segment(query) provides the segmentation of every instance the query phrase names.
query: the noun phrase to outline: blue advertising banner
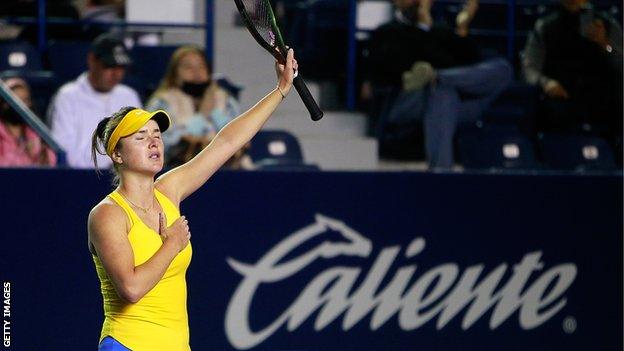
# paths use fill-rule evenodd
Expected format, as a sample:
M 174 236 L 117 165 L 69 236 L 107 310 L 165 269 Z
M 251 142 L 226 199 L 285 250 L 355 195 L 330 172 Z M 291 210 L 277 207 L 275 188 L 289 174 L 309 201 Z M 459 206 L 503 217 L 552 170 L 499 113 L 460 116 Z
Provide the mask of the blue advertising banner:
M 622 176 L 429 174 L 425 173 L 221 172 L 182 204 L 181 212 L 188 217 L 192 234 L 193 256 L 187 275 L 189 324 L 192 350 L 622 350 L 623 311 L 622 268 Z M 89 210 L 112 189 L 90 171 L 0 170 L 0 213 L 3 219 L 0 276 L 4 290 L 4 348 L 12 350 L 96 350 L 103 315 L 99 284 L 87 246 L 86 221 Z

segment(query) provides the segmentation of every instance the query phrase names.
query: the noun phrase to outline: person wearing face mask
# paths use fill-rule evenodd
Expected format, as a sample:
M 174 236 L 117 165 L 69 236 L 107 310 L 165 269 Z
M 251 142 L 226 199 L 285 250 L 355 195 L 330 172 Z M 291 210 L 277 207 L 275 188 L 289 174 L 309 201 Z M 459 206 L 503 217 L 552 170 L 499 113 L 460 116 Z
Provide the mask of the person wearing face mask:
M 22 167 L 45 166 L 55 166 L 57 161 L 56 155 L 22 119 L 20 115 L 5 101 L 0 101 L 0 167 Z M 26 82 L 20 78 L 8 78 L 4 82 L 20 100 L 22 100 L 27 107 L 32 108 L 30 88 Z
M 173 53 L 164 76 L 159 87 L 145 106 L 150 110 L 167 110 L 174 123 L 172 129 L 163 136 L 167 150 L 168 158 L 166 162 L 168 166 L 176 166 L 189 160 L 205 147 L 226 124 L 239 114 L 240 109 L 236 99 L 212 80 L 210 67 L 201 49 L 193 46 L 184 46 L 179 48 Z M 244 149 L 235 155 L 229 166 L 249 168 L 250 163 L 249 158 L 244 156 Z
M 98 123 L 97 116 L 109 115 L 124 106 L 142 106 L 141 102 L 137 93 L 134 89 L 121 83 L 125 75 L 126 69 L 131 63 L 130 56 L 122 40 L 113 34 L 104 34 L 97 37 L 92 43 L 87 59 L 88 71 L 80 75 L 77 79 L 62 86 L 53 98 L 48 110 L 47 120 L 51 124 L 52 134 L 55 139 L 66 152 L 68 165 L 73 168 L 93 168 L 90 152 L 91 133 Z M 113 165 L 108 157 L 98 155 L 99 164 L 104 168 Z

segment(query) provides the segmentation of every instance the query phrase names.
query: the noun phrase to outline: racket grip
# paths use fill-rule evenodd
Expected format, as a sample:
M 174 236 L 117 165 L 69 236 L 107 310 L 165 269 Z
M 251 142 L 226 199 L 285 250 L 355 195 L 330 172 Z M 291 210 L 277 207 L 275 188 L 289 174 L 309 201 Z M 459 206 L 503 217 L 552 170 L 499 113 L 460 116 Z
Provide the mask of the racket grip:
M 323 117 L 323 113 L 320 109 L 317 104 L 307 87 L 304 81 L 300 75 L 294 78 L 293 84 L 310 114 L 311 119 L 314 121 L 318 121 Z

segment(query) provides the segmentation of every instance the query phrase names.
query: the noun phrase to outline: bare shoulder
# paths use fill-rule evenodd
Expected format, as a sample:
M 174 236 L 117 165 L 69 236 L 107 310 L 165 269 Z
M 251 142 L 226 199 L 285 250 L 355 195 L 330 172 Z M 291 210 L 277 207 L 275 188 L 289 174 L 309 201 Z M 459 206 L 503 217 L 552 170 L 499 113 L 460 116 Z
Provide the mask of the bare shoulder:
M 99 233 L 107 231 L 110 229 L 121 228 L 127 228 L 127 217 L 123 209 L 108 197 L 106 197 L 91 210 L 89 214 L 88 221 L 89 234 L 91 235 L 95 232 Z

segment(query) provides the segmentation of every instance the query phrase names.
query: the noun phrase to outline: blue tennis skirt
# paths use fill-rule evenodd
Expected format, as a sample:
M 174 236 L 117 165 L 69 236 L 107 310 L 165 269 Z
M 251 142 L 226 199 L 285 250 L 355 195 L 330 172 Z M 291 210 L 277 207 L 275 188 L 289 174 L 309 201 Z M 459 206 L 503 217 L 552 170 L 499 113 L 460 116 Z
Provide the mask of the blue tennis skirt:
M 130 349 L 126 347 L 110 336 L 106 336 L 101 342 L 98 347 L 98 351 L 131 351 Z

